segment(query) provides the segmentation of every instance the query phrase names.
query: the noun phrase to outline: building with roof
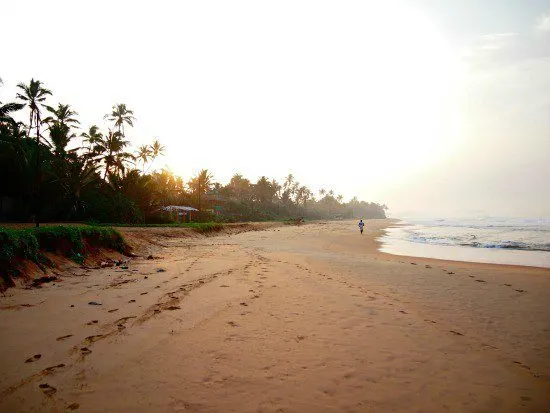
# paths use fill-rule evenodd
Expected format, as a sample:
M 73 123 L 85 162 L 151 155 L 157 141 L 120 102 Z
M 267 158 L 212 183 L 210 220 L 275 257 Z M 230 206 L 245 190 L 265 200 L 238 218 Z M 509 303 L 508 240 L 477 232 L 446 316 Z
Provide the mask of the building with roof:
M 199 211 L 198 209 L 188 206 L 171 205 L 161 208 L 161 210 L 169 214 L 169 215 L 174 221 L 181 222 L 191 222 L 197 215 Z

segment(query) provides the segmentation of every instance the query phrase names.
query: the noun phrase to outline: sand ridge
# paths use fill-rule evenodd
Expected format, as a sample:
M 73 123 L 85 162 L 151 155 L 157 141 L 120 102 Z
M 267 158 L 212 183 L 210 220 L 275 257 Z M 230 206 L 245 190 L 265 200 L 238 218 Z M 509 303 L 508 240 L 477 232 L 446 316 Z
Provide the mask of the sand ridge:
M 388 255 L 377 252 L 375 238 L 390 221 L 368 221 L 366 234 L 361 237 L 352 222 L 330 222 L 211 237 L 167 237 L 149 249 L 160 259 L 132 259 L 127 269 L 107 268 L 77 272 L 39 290 L 14 289 L 1 298 L 0 411 L 158 411 L 237 412 L 348 411 L 396 412 L 407 411 L 542 411 L 550 409 L 550 308 L 550 271 L 542 269 L 451 262 Z

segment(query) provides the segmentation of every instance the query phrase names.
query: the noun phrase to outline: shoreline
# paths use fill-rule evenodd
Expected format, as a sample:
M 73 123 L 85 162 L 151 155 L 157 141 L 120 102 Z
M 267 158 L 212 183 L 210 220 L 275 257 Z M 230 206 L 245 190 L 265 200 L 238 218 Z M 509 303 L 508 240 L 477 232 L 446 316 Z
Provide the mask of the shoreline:
M 389 224 L 381 233 L 377 240 L 379 243 L 379 251 L 382 253 L 402 257 L 429 259 L 440 261 L 446 261 L 458 263 L 466 263 L 516 267 L 520 268 L 550 269 L 550 261 L 547 266 L 543 265 L 529 264 L 526 254 L 541 255 L 545 252 L 539 251 L 504 249 L 475 248 L 466 246 L 450 245 L 437 245 L 425 243 L 416 243 L 404 240 L 384 240 L 383 238 L 388 236 L 390 230 L 394 228 L 401 228 L 415 224 L 401 223 L 399 219 L 395 219 L 397 222 Z M 500 263 L 497 260 L 489 261 L 492 257 L 487 258 L 487 255 L 491 256 L 501 255 Z M 510 258 L 515 256 L 514 261 Z
M 550 281 L 547 270 L 398 256 L 378 251 L 377 237 L 392 221 L 368 221 L 364 237 L 359 235 L 354 221 L 318 222 L 310 225 L 271 227 L 262 230 L 212 236 L 181 237 L 178 231 L 133 231 L 137 243 L 155 259 L 133 258 L 125 268 L 69 268 L 57 280 L 38 289 L 12 288 L 0 300 L 0 328 L 4 334 L 0 346 L 0 410 L 13 412 L 34 411 L 65 411 L 72 405 L 84 412 L 213 411 L 244 412 L 387 411 L 543 411 L 550 408 L 550 344 Z

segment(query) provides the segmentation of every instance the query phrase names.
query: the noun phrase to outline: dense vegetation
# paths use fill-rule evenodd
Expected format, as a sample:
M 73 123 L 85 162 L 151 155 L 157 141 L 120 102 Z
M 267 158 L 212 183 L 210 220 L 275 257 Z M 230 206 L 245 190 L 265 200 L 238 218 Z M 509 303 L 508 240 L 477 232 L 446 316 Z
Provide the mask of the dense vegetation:
M 11 284 L 11 277 L 18 275 L 18 262 L 31 261 L 43 268 L 51 264 L 43 253 L 45 251 L 59 254 L 80 263 L 84 261 L 89 252 L 97 248 L 107 248 L 124 253 L 130 252 L 122 237 L 117 231 L 111 228 L 84 226 L 43 226 L 39 228 L 11 229 L 0 227 L 0 275 L 4 283 Z M 4 287 L 0 285 L 0 291 Z
M 263 176 L 254 183 L 236 173 L 226 186 L 216 182 L 206 169 L 186 182 L 167 170 L 149 171 L 152 161 L 164 153 L 165 149 L 158 140 L 131 151 L 129 132 L 135 121 L 134 113 L 124 104 L 116 104 L 104 117 L 105 125 L 81 128 L 76 111 L 68 104 L 51 105 L 52 93 L 40 81 L 32 79 L 28 84 L 20 84 L 14 102 L 0 103 L 0 207 L 0 221 L 76 221 L 126 223 L 167 223 L 170 219 L 158 213 L 160 208 L 167 205 L 184 205 L 193 206 L 201 210 L 198 220 L 217 220 L 234 221 L 294 218 L 298 217 L 313 218 L 384 218 L 386 206 L 373 203 L 360 202 L 355 198 L 346 203 L 331 190 L 321 190 L 318 195 L 296 181 L 291 174 L 281 183 Z M 205 212 L 219 206 L 221 213 L 216 215 Z M 219 201 L 219 205 L 213 205 L 213 199 Z M 17 119 L 29 119 L 23 123 Z

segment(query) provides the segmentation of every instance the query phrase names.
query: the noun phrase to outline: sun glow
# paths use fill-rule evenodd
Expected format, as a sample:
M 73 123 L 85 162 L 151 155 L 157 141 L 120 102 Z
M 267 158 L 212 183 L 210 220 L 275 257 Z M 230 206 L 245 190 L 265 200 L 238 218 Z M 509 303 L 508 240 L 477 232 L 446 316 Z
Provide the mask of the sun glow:
M 224 39 L 206 37 L 211 55 L 206 56 L 192 44 L 184 44 L 182 54 L 196 56 L 196 60 L 209 62 L 189 71 L 187 78 L 203 80 L 198 84 L 186 84 L 195 99 L 188 100 L 182 112 L 191 129 L 206 139 L 211 136 L 224 136 L 217 143 L 220 152 L 210 153 L 214 165 L 226 162 L 227 153 L 246 160 L 246 166 L 234 163 L 221 178 L 226 179 L 237 170 L 253 176 L 263 173 L 281 175 L 291 169 L 315 186 L 342 180 L 334 175 L 334 170 L 348 172 L 367 182 L 377 181 L 377 185 L 384 185 L 414 168 L 421 168 L 456 146 L 458 119 L 456 104 L 459 73 L 450 48 L 443 35 L 429 19 L 413 9 L 389 7 L 371 3 L 368 7 L 357 5 L 361 12 L 323 7 L 296 7 L 290 16 L 275 8 L 262 20 L 251 21 L 234 10 L 227 10 L 231 19 L 214 19 L 209 27 L 199 29 L 206 34 L 215 27 L 228 25 Z M 180 171 L 177 150 L 169 161 L 176 171 L 187 175 L 198 166 L 186 164 Z M 328 170 L 318 166 L 327 163 L 335 167 Z M 350 163 L 350 157 L 359 158 Z
M 187 179 L 203 168 L 209 168 L 223 184 L 237 171 L 253 179 L 263 175 L 279 178 L 291 172 L 313 189 L 334 186 L 348 198 L 357 195 L 368 198 L 380 196 L 376 189 L 425 167 L 457 146 L 458 114 L 456 104 L 460 72 L 444 34 L 428 16 L 413 8 L 395 1 L 347 2 L 343 4 L 321 1 L 261 3 L 252 1 L 228 2 L 180 2 L 152 9 L 140 3 L 132 4 L 132 19 L 119 19 L 108 34 L 95 29 L 92 22 L 103 20 L 103 1 L 86 11 L 88 18 L 72 28 L 72 36 L 66 39 L 66 49 L 85 50 L 102 58 L 84 58 L 88 80 L 83 83 L 80 71 L 46 70 L 35 73 L 32 65 L 20 65 L 18 73 L 2 73 L 6 81 L 40 77 L 64 101 L 70 101 L 82 117 L 82 125 L 100 124 L 102 115 L 116 102 L 123 102 L 135 112 L 137 119 L 131 138 L 136 147 L 157 138 L 167 147 L 167 155 L 155 163 L 155 168 L 166 167 Z M 114 37 L 127 39 L 123 48 L 110 47 L 99 50 L 97 44 L 111 44 Z M 32 58 L 37 61 L 49 59 L 48 50 L 39 49 Z M 114 14 L 123 13 L 124 5 L 108 3 Z M 66 29 L 51 24 L 51 38 Z M 13 2 L 11 12 L 15 15 L 23 11 Z M 104 62 L 117 62 L 113 67 Z

